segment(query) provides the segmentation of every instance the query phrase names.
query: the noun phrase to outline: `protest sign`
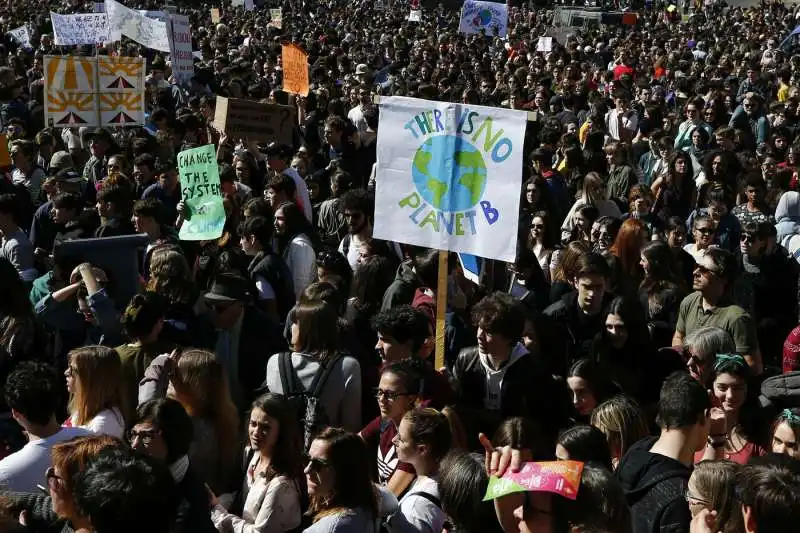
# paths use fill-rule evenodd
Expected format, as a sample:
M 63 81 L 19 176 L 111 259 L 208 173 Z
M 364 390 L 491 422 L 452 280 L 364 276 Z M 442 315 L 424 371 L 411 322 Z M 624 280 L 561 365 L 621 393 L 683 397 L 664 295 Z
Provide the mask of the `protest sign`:
M 240 7 L 238 6 L 244 7 L 244 0 L 232 0 L 231 4 L 233 8 L 234 7 Z
M 96 58 L 98 62 L 98 92 L 100 119 L 100 126 L 128 126 L 143 125 L 145 121 L 144 116 L 145 60 L 140 58 L 100 56 Z
M 278 29 L 282 29 L 282 9 L 280 8 L 269 9 L 270 17 L 270 21 L 268 26 L 274 27 Z
M 141 14 L 149 18 L 161 21 L 166 22 L 168 18 L 166 13 L 164 11 L 150 10 L 136 10 Z
M 537 44 L 537 51 L 542 52 L 550 52 L 552 49 L 552 42 L 553 38 L 548 36 L 546 37 L 539 37 Z
M 250 11 L 254 10 L 256 6 L 254 2 L 254 0 L 244 0 L 244 6 L 246 11 Z
M 94 2 L 94 12 L 97 13 L 105 13 L 105 3 L 103 2 Z
M 30 48 L 30 31 L 27 25 L 23 25 L 15 29 L 13 29 L 8 32 L 16 42 L 20 44 L 24 48 Z
M 221 194 L 221 190 L 215 146 L 211 144 L 183 151 L 178 154 L 178 165 L 182 198 L 188 214 L 179 231 L 179 239 L 188 241 L 211 240 L 219 238 L 222 234 L 226 216 Z
M 218 8 L 212 8 L 211 11 L 211 17 L 212 23 L 217 24 L 221 21 L 221 16 L 220 9 Z
M 99 126 L 99 105 L 96 88 L 97 82 L 97 59 L 75 56 L 45 56 L 43 66 L 45 83 L 44 92 L 45 124 L 49 127 L 66 127 Z
M 308 56 L 299 46 L 292 44 L 283 44 L 282 49 L 283 91 L 307 96 L 309 92 L 309 73 Z
M 490 477 L 484 501 L 495 499 L 512 493 L 532 491 L 553 493 L 574 501 L 577 498 L 584 462 L 567 460 L 567 461 L 533 462 L 526 462 L 518 472 L 508 469 L 501 478 L 494 476 Z
M 508 19 L 508 8 L 507 4 L 488 1 L 476 0 L 466 0 L 463 6 L 459 26 L 459 31 L 466 34 L 474 34 L 483 32 L 487 35 L 504 37 L 507 33 Z
M 107 126 L 131 126 L 144 124 L 144 80 L 145 68 L 144 59 L 136 58 L 101 56 L 88 58 L 75 56 L 44 56 L 45 85 L 45 120 L 48 127 Z
M 290 106 L 276 105 L 223 97 L 216 97 L 215 124 L 217 128 L 234 138 L 245 138 L 252 141 L 275 141 L 291 145 L 296 117 L 295 108 Z
M 525 112 L 491 107 L 471 106 L 401 97 L 382 98 L 377 142 L 376 217 L 373 235 L 377 238 L 443 250 L 456 251 L 509 262 L 515 261 L 516 241 L 507 237 L 517 234 L 524 139 L 527 117 Z
M 148 17 L 137 11 L 128 8 L 115 0 L 105 0 L 109 28 L 110 40 L 115 41 L 120 40 L 123 35 L 149 48 L 164 52 L 170 52 L 168 35 L 165 22 Z
M 107 15 L 103 13 L 95 13 L 64 15 L 50 12 L 55 44 L 60 46 L 69 45 L 97 44 L 109 41 L 110 32 Z
M 167 22 L 167 26 L 170 48 L 170 57 L 172 69 L 172 74 L 179 83 L 185 84 L 189 82 L 194 74 L 194 64 L 192 52 L 192 45 L 189 20 L 188 16 L 184 15 L 171 14 Z
M 411 9 L 408 17 L 408 21 L 417 22 L 421 22 L 421 11 L 419 10 L 415 10 Z

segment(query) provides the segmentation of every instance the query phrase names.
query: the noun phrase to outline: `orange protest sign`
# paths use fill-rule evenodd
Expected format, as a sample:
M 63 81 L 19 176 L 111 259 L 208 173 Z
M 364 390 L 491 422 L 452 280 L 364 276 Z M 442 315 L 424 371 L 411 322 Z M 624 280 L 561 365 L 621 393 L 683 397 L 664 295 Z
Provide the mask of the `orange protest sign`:
M 309 90 L 308 55 L 301 48 L 293 44 L 283 44 L 282 51 L 283 87 L 284 91 L 301 95 L 307 97 Z
M 0 167 L 8 167 L 12 164 L 8 147 L 8 137 L 3 133 L 0 137 Z
M 221 20 L 221 16 L 220 9 L 218 8 L 212 8 L 211 11 L 211 17 L 212 23 L 216 24 L 220 22 Z

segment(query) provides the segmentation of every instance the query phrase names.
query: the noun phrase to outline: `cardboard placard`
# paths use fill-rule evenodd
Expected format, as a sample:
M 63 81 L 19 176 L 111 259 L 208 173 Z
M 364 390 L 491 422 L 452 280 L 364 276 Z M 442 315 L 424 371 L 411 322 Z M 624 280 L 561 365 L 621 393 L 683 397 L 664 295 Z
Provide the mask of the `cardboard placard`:
M 294 107 L 275 104 L 261 103 L 245 100 L 222 97 L 216 98 L 215 124 L 218 130 L 227 133 L 230 138 L 245 138 L 251 141 L 279 142 L 288 145 L 292 144 L 293 131 L 296 120 L 296 111 Z
M 284 91 L 307 96 L 309 92 L 309 73 L 308 56 L 299 46 L 292 44 L 284 44 L 282 48 L 283 84 Z
M 220 22 L 221 20 L 221 16 L 220 9 L 218 8 L 212 8 L 211 11 L 211 17 L 212 23 L 216 24 Z

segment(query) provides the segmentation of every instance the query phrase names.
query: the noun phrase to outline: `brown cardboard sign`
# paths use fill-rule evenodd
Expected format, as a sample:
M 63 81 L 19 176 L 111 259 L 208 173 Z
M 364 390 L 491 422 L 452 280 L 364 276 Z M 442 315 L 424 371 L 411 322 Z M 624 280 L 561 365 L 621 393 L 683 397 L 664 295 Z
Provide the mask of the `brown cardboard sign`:
M 233 139 L 243 138 L 253 141 L 279 142 L 285 144 L 292 145 L 293 132 L 296 121 L 296 112 L 295 107 L 222 97 L 216 98 L 215 122 L 217 129 L 224 132 Z

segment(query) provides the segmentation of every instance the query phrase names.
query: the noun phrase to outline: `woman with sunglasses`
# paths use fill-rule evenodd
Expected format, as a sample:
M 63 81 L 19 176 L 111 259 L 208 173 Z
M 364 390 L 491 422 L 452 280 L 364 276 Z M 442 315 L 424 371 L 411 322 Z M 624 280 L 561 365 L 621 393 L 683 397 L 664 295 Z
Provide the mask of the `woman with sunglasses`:
M 741 511 L 736 494 L 736 476 L 741 466 L 733 461 L 721 460 L 715 461 L 702 461 L 695 466 L 687 485 L 686 498 L 692 517 L 696 516 L 704 509 L 715 512 L 713 531 L 719 533 L 739 533 L 744 530 Z
M 685 245 L 683 249 L 692 256 L 695 262 L 699 262 L 705 251 L 713 245 L 716 232 L 716 224 L 709 215 L 701 215 L 694 218 L 692 225 L 692 234 L 694 242 Z
M 684 150 L 692 145 L 692 133 L 698 129 L 704 130 L 708 138 L 713 132 L 712 127 L 705 121 L 701 112 L 704 106 L 704 102 L 702 98 L 695 98 L 687 102 L 685 106 L 684 111 L 686 118 L 678 127 L 673 147 L 677 150 Z
M 712 382 L 712 400 L 711 421 L 708 440 L 705 448 L 695 454 L 695 463 L 711 459 L 726 459 L 741 464 L 746 464 L 750 457 L 763 455 L 765 452 L 759 443 L 758 432 L 760 427 L 757 418 L 758 414 L 756 409 L 748 400 L 748 381 L 751 375 L 750 368 L 742 355 L 731 353 L 718 353 L 713 367 Z
M 784 454 L 794 458 L 800 457 L 800 416 L 800 409 L 793 408 L 791 409 L 784 409 L 778 416 L 772 427 L 771 448 L 772 453 Z
M 557 230 L 550 216 L 547 211 L 537 211 L 533 215 L 530 225 L 530 230 L 527 242 L 529 249 L 534 253 L 548 284 L 550 283 L 552 276 L 552 272 L 551 267 L 554 266 L 554 257 L 558 245 Z
M 301 522 L 302 443 L 296 417 L 290 404 L 285 397 L 277 394 L 268 393 L 253 401 L 248 424 L 248 444 L 245 450 L 246 472 L 240 495 L 244 503 L 241 517 L 230 513 L 220 504 L 218 499 L 212 495 L 212 519 L 218 530 L 235 533 L 282 533 L 298 527 Z
M 310 503 L 308 513 L 314 523 L 303 533 L 349 533 L 355 531 L 362 533 L 378 533 L 377 521 L 379 517 L 378 493 L 370 478 L 368 453 L 361 438 L 342 429 L 329 427 L 324 429 L 314 438 L 309 449 L 304 472 Z
M 101 346 L 88 346 L 70 351 L 68 358 L 68 367 L 65 373 L 67 389 L 70 395 L 69 408 L 70 415 L 64 426 L 83 427 L 95 433 L 109 435 L 120 438 L 124 435 L 127 399 L 123 394 L 123 374 L 120 356 L 115 350 Z
M 448 417 L 454 415 L 447 408 L 442 412 L 429 408 L 418 408 L 406 413 L 401 422 L 393 442 L 397 449 L 399 458 L 411 464 L 417 473 L 417 478 L 399 502 L 399 510 L 388 519 L 387 524 L 390 533 L 441 533 L 445 520 L 445 515 L 442 509 L 438 484 L 439 466 L 442 460 L 453 447 L 453 435 Z
M 359 434 L 371 452 L 376 450 L 377 462 L 377 481 L 398 497 L 405 492 L 416 476 L 416 471 L 412 465 L 399 459 L 394 442 L 400 424 L 405 414 L 415 407 L 422 384 L 422 377 L 413 361 L 406 359 L 386 364 L 381 371 L 379 384 L 375 392 L 380 415 L 370 422 Z

